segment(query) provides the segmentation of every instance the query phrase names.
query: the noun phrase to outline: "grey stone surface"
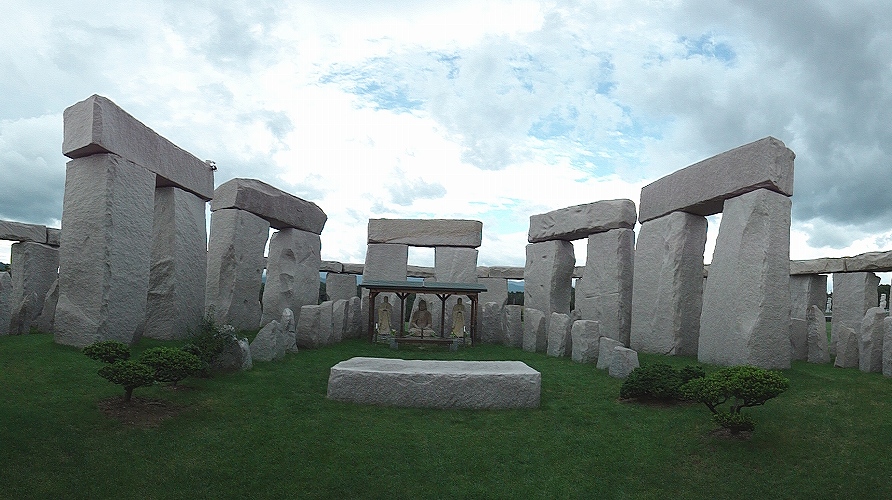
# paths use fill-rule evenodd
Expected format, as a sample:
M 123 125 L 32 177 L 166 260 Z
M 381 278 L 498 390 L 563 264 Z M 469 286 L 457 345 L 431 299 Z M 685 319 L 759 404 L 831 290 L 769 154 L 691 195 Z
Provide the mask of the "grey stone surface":
M 279 359 L 284 357 L 286 347 L 284 342 L 282 325 L 278 321 L 273 320 L 260 329 L 254 340 L 250 344 L 250 349 L 252 361 L 260 361 L 267 362 Z
M 790 338 L 791 350 L 791 360 L 806 360 L 808 357 L 808 335 L 807 322 L 805 319 L 791 318 Z
M 302 199 L 256 179 L 234 178 L 222 184 L 215 189 L 211 203 L 211 210 L 230 209 L 238 209 L 248 211 L 267 221 L 274 229 L 296 229 L 320 235 L 327 220 L 326 214 L 314 203 Z
M 892 271 L 892 251 L 884 252 L 869 252 L 850 257 L 843 258 L 846 272 L 885 272 Z
M 405 281 L 407 276 L 408 245 L 402 244 L 368 244 L 363 274 L 363 283 L 372 280 Z M 368 290 L 362 288 L 363 325 L 367 324 L 368 313 Z M 391 304 L 399 304 L 398 300 L 394 294 L 381 293 L 376 296 L 375 309 L 383 302 L 383 298 L 387 295 Z
M 707 221 L 704 217 L 682 212 L 674 212 L 665 216 L 642 223 L 635 249 L 630 347 L 640 352 L 688 356 L 696 356 L 698 347 L 703 287 L 703 263 L 707 230 Z
M 346 338 L 354 339 L 362 337 L 363 329 L 361 299 L 357 295 L 348 299 L 346 326 Z
M 350 274 L 341 274 L 328 272 L 326 276 L 326 293 L 330 300 L 350 299 L 357 296 L 357 282 L 356 275 Z
M 594 234 L 620 228 L 633 229 L 637 219 L 636 208 L 633 200 L 623 199 L 616 200 L 604 200 L 570 207 L 531 216 L 528 234 L 528 242 L 533 243 L 554 240 L 563 240 L 570 241 L 585 238 Z
M 588 236 L 586 265 L 582 282 L 577 282 L 576 293 L 576 309 L 581 319 L 595 320 L 599 322 L 601 335 L 610 337 L 620 341 L 625 345 L 629 345 L 631 326 L 631 315 L 633 295 L 633 257 L 635 250 L 635 235 L 632 229 L 615 229 Z
M 409 360 L 378 358 L 360 358 L 356 357 L 339 363 L 331 368 L 327 395 L 329 399 L 356 403 L 408 407 L 486 409 L 535 408 L 539 406 L 541 390 L 541 374 L 520 361 L 451 361 Z
M 435 269 L 430 267 L 419 266 L 415 266 L 409 265 L 407 268 L 407 276 L 426 279 L 435 277 Z
M 675 211 L 682 211 L 704 216 L 712 215 L 723 211 L 723 201 L 755 190 L 766 189 L 791 197 L 793 190 L 793 162 L 796 155 L 780 141 L 772 137 L 767 137 L 704 160 L 670 174 L 642 188 L 639 209 L 639 218 L 641 222 L 657 218 Z
M 263 292 L 263 308 L 260 325 L 279 318 L 286 307 L 296 312 L 304 305 L 318 304 L 319 298 L 320 278 L 319 274 L 321 246 L 320 235 L 297 229 L 283 229 L 274 233 L 270 239 L 268 264 L 266 282 Z
M 364 264 L 348 263 L 343 263 L 343 272 L 348 274 L 363 275 L 364 273 Z
M 11 255 L 10 270 L 12 277 L 12 299 L 10 312 L 11 316 L 9 330 L 11 334 L 27 334 L 32 328 L 38 328 L 37 320 L 43 309 L 45 298 L 58 277 L 59 259 L 59 248 L 44 244 L 25 241 L 15 243 L 10 247 Z
M 97 154 L 69 161 L 66 168 L 65 192 L 63 204 L 61 244 L 59 251 L 59 296 L 54 324 L 56 343 L 81 347 L 103 340 L 115 340 L 128 344 L 136 342 L 145 317 L 151 260 L 154 201 L 156 179 L 154 173 L 113 154 Z
M 813 305 L 809 309 L 806 316 L 807 334 L 808 363 L 830 363 L 830 358 L 828 348 L 828 341 L 826 331 L 826 323 L 824 314 L 822 308 Z
M 476 267 L 478 252 L 475 248 L 448 247 L 438 246 L 435 249 L 435 281 L 443 283 L 477 283 Z M 447 333 L 451 331 L 451 325 L 453 325 L 453 310 L 460 296 L 451 296 L 446 300 L 444 325 Z M 470 332 L 470 302 L 465 296 L 462 301 L 465 308 L 464 320 L 466 329 Z
M 820 259 L 800 260 L 793 260 L 790 264 L 790 271 L 791 275 L 812 275 L 846 272 L 844 259 L 840 258 L 818 258 Z
M 608 373 L 611 377 L 618 378 L 626 378 L 636 368 L 640 367 L 637 351 L 623 347 L 615 347 L 613 355 L 611 357 L 610 364 L 608 368 Z
M 105 97 L 94 95 L 69 107 L 63 112 L 64 132 L 62 151 L 65 156 L 74 159 L 101 153 L 112 153 L 137 164 L 162 178 L 160 185 L 174 185 L 196 194 L 207 201 L 214 196 L 214 178 L 212 169 L 203 161 L 175 145 L 146 126 Z
M 341 342 L 347 335 L 347 315 L 348 301 L 345 299 L 340 299 L 332 302 L 332 331 L 331 342 L 336 343 Z
M 61 240 L 61 230 L 56 228 L 46 228 L 46 243 L 49 245 L 56 246 L 56 247 L 60 246 Z
M 29 224 L 12 221 L 0 220 L 0 240 L 6 240 L 24 242 L 47 243 L 47 228 L 43 225 Z M 59 246 L 57 242 L 55 246 Z
M 296 341 L 298 348 L 317 348 L 323 346 L 326 339 L 324 338 L 320 327 L 321 323 L 320 305 L 306 305 L 301 307 L 301 311 L 296 322 Z
M 523 348 L 523 326 L 522 317 L 524 306 L 514 305 L 506 305 L 505 310 L 504 345 L 511 347 Z
M 154 217 L 150 275 L 146 311 L 145 337 L 162 340 L 184 339 L 197 330 L 205 314 L 207 267 L 206 202 L 198 196 L 175 187 L 164 187 L 156 189 L 154 204 Z
M 885 377 L 892 377 L 892 317 L 888 317 L 884 319 L 884 330 L 882 356 L 882 372 Z
M 254 329 L 260 326 L 261 314 L 260 293 L 264 263 L 263 254 L 269 235 L 269 226 L 268 222 L 248 212 L 235 209 L 224 209 L 212 212 L 208 250 L 206 297 L 206 308 L 213 313 L 217 324 L 231 324 L 238 330 Z
M 328 273 L 344 273 L 344 266 L 342 263 L 335 261 L 329 261 L 323 260 L 321 262 L 320 271 Z
M 616 347 L 624 347 L 620 342 L 610 338 L 601 336 L 599 340 L 598 355 L 596 366 L 597 369 L 609 369 Z
M 322 345 L 329 345 L 334 343 L 334 316 L 333 301 L 323 301 L 319 306 L 319 337 Z
M 446 246 L 475 248 L 480 246 L 482 238 L 482 222 L 473 220 L 443 219 L 370 219 L 368 225 L 368 244 L 380 243 L 403 244 L 426 247 Z
M 503 329 L 504 306 L 496 302 L 485 302 L 482 306 L 482 311 L 480 317 L 480 323 L 478 332 L 481 343 L 490 344 L 504 344 L 505 335 Z
M 522 267 L 492 266 L 487 268 L 487 277 L 492 278 L 500 278 L 514 280 L 523 280 L 525 269 Z
M 759 189 L 726 201 L 721 224 L 705 289 L 697 357 L 700 362 L 730 366 L 751 365 L 767 369 L 789 369 L 791 360 L 789 264 L 791 202 L 788 197 L 765 189 Z
M 481 292 L 478 296 L 478 304 L 482 304 L 488 302 L 495 302 L 502 306 L 503 306 L 507 303 L 508 297 L 507 280 L 502 278 L 481 278 L 477 277 L 477 283 L 486 287 L 487 291 L 485 292 Z
M 4 336 L 9 334 L 9 330 L 11 317 L 12 287 L 12 282 L 11 275 L 7 272 L 0 272 L 0 336 Z
M 50 333 L 54 331 L 55 313 L 58 302 L 58 277 L 54 281 L 47 293 L 43 301 L 42 310 L 33 324 L 41 332 Z
M 211 362 L 211 369 L 215 371 L 224 372 L 246 371 L 252 369 L 253 363 L 249 342 L 244 338 L 238 338 L 232 346 L 222 352 L 215 360 Z
M 572 274 L 575 263 L 575 256 L 572 243 L 565 241 L 549 241 L 538 243 L 531 243 L 526 246 L 526 262 L 524 274 L 524 306 L 543 311 L 548 318 L 552 312 L 568 314 L 571 309 Z
M 577 320 L 573 322 L 571 329 L 572 351 L 572 358 L 574 362 L 583 363 L 596 363 L 598 358 L 600 338 L 599 325 L 597 321 L 587 320 Z
M 292 310 L 287 307 L 283 312 L 280 322 L 282 333 L 282 347 L 285 353 L 295 353 L 299 351 L 296 344 L 296 319 Z
M 857 368 L 859 365 L 858 336 L 854 330 L 848 327 L 841 326 L 838 336 L 837 350 L 834 363 L 834 367 L 847 368 Z
M 859 337 L 859 369 L 863 372 L 882 372 L 882 362 L 884 327 L 884 321 L 888 314 L 886 310 L 879 307 L 874 307 L 869 309 L 862 320 Z
M 547 334 L 547 355 L 559 357 L 570 357 L 572 354 L 572 347 L 571 330 L 573 321 L 568 314 L 556 313 L 552 313 L 549 319 Z
M 810 306 L 814 305 L 824 308 L 827 301 L 827 275 L 791 275 L 790 280 L 791 302 L 791 318 L 805 319 L 807 311 Z
M 861 322 L 869 309 L 878 305 L 877 288 L 881 279 L 871 272 L 859 272 L 855 273 L 833 273 L 833 293 L 831 331 L 831 336 L 829 350 L 831 358 L 836 355 L 839 333 L 843 327 L 847 327 L 857 332 L 860 331 Z
M 523 337 L 522 347 L 525 351 L 532 352 L 545 352 L 547 347 L 548 323 L 543 312 L 532 308 L 524 308 Z

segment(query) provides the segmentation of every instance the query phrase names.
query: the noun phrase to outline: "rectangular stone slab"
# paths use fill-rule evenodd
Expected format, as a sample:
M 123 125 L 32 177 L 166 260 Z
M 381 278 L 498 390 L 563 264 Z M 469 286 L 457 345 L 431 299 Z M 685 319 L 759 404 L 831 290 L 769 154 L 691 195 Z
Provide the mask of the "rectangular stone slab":
M 43 225 L 30 224 L 4 220 L 0 220 L 0 240 L 6 240 L 23 242 L 26 241 L 38 243 L 47 243 L 47 228 Z
M 761 188 L 768 189 L 789 196 L 793 194 L 793 162 L 796 155 L 779 140 L 772 137 L 767 137 L 704 160 L 670 174 L 642 188 L 639 209 L 639 222 L 645 222 L 675 211 L 683 211 L 702 216 L 712 215 L 722 211 L 724 200 Z
M 214 196 L 214 173 L 205 162 L 177 146 L 136 119 L 106 97 L 94 95 L 65 109 L 63 114 L 64 132 L 62 151 L 65 156 L 74 159 L 100 153 L 113 153 L 146 169 L 160 177 L 157 181 L 159 186 L 172 185 L 191 192 L 208 201 Z
M 541 374 L 521 361 L 452 361 L 408 360 L 381 358 L 355 357 L 332 366 L 330 373 L 327 397 L 333 400 L 357 403 L 404 407 L 482 409 L 536 408 L 540 406 Z
M 250 212 L 268 221 L 271 227 L 278 229 L 298 229 L 320 235 L 327 220 L 327 215 L 314 203 L 300 198 L 256 179 L 234 178 L 222 184 L 215 189 L 211 206 L 212 211 L 229 208 L 236 208 Z
M 477 248 L 481 245 L 483 223 L 479 221 L 451 219 L 370 219 L 368 226 L 368 243 L 394 243 L 426 247 L 446 246 L 467 247 Z
M 533 243 L 551 240 L 563 240 L 570 241 L 585 238 L 593 234 L 621 228 L 630 229 L 634 228 L 637 216 L 634 201 L 626 199 L 606 200 L 574 206 L 531 216 L 528 237 L 528 242 Z

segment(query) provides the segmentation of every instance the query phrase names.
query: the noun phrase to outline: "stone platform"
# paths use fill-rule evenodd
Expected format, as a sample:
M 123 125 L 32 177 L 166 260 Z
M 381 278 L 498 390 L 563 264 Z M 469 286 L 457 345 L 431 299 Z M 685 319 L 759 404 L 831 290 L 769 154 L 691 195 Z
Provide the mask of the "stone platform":
M 407 360 L 383 358 L 355 357 L 339 363 L 331 368 L 328 386 L 328 399 L 356 403 L 408 407 L 486 409 L 535 408 L 540 406 L 541 374 L 524 363 L 517 361 L 453 361 Z

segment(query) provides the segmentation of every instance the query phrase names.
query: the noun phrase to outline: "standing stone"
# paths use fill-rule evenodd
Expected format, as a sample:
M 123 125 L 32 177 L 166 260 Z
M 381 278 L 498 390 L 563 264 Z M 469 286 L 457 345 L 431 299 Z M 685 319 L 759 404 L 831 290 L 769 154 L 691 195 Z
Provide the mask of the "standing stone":
M 246 338 L 238 338 L 233 344 L 226 349 L 215 359 L 211 363 L 211 367 L 212 371 L 227 372 L 244 371 L 252 369 L 253 363 L 250 346 Z
M 523 340 L 522 347 L 525 351 L 532 352 L 543 352 L 546 350 L 548 333 L 546 319 L 543 312 L 535 309 L 524 308 L 523 335 Z
M 156 188 L 154 203 L 154 216 L 150 276 L 146 310 L 145 337 L 162 340 L 182 339 L 197 331 L 205 313 L 207 264 L 206 202 L 198 196 L 175 187 Z
M 0 336 L 9 335 L 9 331 L 11 316 L 12 280 L 11 275 L 7 272 L 0 272 Z
M 346 338 L 353 339 L 360 338 L 363 329 L 361 299 L 357 296 L 353 296 L 348 299 L 347 312 L 347 325 Z
M 296 323 L 292 309 L 285 308 L 280 323 L 282 332 L 283 344 L 284 353 L 295 353 L 298 351 L 296 343 Z
M 363 283 L 374 280 L 389 281 L 406 281 L 407 273 L 408 245 L 402 244 L 368 244 L 362 278 Z M 376 311 L 385 296 L 389 297 L 389 301 L 396 311 L 399 300 L 395 294 L 387 293 L 381 293 L 376 296 L 374 307 Z M 368 289 L 362 289 L 363 324 L 366 329 L 368 315 Z M 399 318 L 391 318 L 393 322 Z
M 296 328 L 296 343 L 299 348 L 317 348 L 324 345 L 324 338 L 322 337 L 320 325 L 320 305 L 306 305 L 301 307 L 301 312 L 297 319 Z
M 522 317 L 524 306 L 514 305 L 509 305 L 505 307 L 505 346 L 512 347 L 522 348 L 523 344 L 523 326 Z
M 791 311 L 791 318 L 806 319 L 806 314 L 809 308 L 813 305 L 824 307 L 827 301 L 827 275 L 812 274 L 814 275 L 790 275 Z
M 640 366 L 637 353 L 636 351 L 623 347 L 615 347 L 608 369 L 609 376 L 617 378 L 626 378 L 636 368 Z
M 698 350 L 698 361 L 729 366 L 751 365 L 767 369 L 789 368 L 791 359 L 790 330 L 789 250 L 791 201 L 788 197 L 769 190 L 759 189 L 726 201 L 720 228 L 705 290 Z
M 877 306 L 877 290 L 880 280 L 873 272 L 856 272 L 854 273 L 833 273 L 833 294 L 830 348 L 830 356 L 836 356 L 839 333 L 842 327 L 848 327 L 855 331 L 860 331 L 861 321 L 869 309 Z
M 596 366 L 597 369 L 608 369 L 610 366 L 616 347 L 624 347 L 619 341 L 606 337 L 601 336 L 599 340 L 598 355 Z
M 154 201 L 156 178 L 152 172 L 113 154 L 98 154 L 69 161 L 66 168 L 65 192 L 63 204 L 61 244 L 59 252 L 59 296 L 54 324 L 56 343 L 81 347 L 103 340 L 115 340 L 128 344 L 135 344 L 145 318 L 151 260 Z
M 884 333 L 884 321 L 888 314 L 883 308 L 877 307 L 873 307 L 868 310 L 862 321 L 860 330 L 859 341 L 859 369 L 863 372 L 882 372 L 883 339 Z
M 555 240 L 537 243 L 531 243 L 526 246 L 526 263 L 524 271 L 524 306 L 540 310 L 548 317 L 554 312 L 570 314 L 572 279 L 575 263 L 575 257 L 572 242 Z
M 319 306 L 319 336 L 321 344 L 319 345 L 329 345 L 334 343 L 334 318 L 333 301 L 324 301 Z
M 609 231 L 588 236 L 587 257 L 582 283 L 577 283 L 576 295 L 577 309 L 582 319 L 599 321 L 601 335 L 608 336 L 628 345 L 630 339 L 633 277 L 633 260 L 635 237 L 633 229 L 614 229 Z
M 639 233 L 634 261 L 633 290 L 630 346 L 637 351 L 669 355 L 696 356 L 698 348 L 703 287 L 703 265 L 707 228 L 707 218 L 683 212 L 674 212 L 665 216 L 642 223 Z
M 58 276 L 51 286 L 44 299 L 42 311 L 35 321 L 36 328 L 41 332 L 45 332 L 49 333 L 54 331 L 54 325 L 55 313 L 58 302 Z
M 574 362 L 583 363 L 596 363 L 598 358 L 600 337 L 598 322 L 589 320 L 578 320 L 573 322 L 571 329 L 572 351 L 572 358 Z
M 353 297 L 357 297 L 357 283 L 356 276 L 351 274 L 342 274 L 329 272 L 326 276 L 326 293 L 329 300 L 349 299 Z
M 822 310 L 819 306 L 813 305 L 808 310 L 806 319 L 808 335 L 808 362 L 813 363 L 828 363 L 830 360 L 826 330 L 826 322 L 824 314 Z
M 435 266 L 434 270 L 436 282 L 445 283 L 477 283 L 476 267 L 478 255 L 478 251 L 473 248 L 465 248 L 438 246 L 435 249 Z M 448 335 L 451 330 L 453 323 L 452 312 L 459 298 L 463 298 L 463 303 L 465 307 L 464 326 L 466 330 L 470 332 L 470 303 L 467 298 L 454 295 L 447 299 L 445 304 L 444 335 Z M 439 329 L 437 324 L 434 329 Z
M 848 327 L 841 327 L 837 344 L 837 351 L 834 366 L 842 368 L 854 368 L 859 366 L 858 337 L 855 331 Z
M 572 344 L 571 335 L 572 321 L 569 315 L 558 313 L 552 313 L 549 320 L 547 335 L 547 355 L 559 357 L 571 356 Z
M 28 334 L 32 327 L 37 328 L 37 319 L 43 309 L 44 301 L 53 284 L 58 279 L 59 257 L 59 252 L 58 248 L 39 243 L 27 242 L 19 242 L 11 245 L 12 303 L 9 329 L 11 334 Z
M 260 294 L 264 264 L 263 252 L 269 237 L 269 223 L 256 215 L 237 209 L 223 209 L 212 212 L 208 253 L 206 297 L 206 305 L 208 312 L 212 311 L 216 322 L 220 324 L 230 324 L 238 330 L 256 329 L 260 324 L 261 315 Z
M 892 317 L 888 317 L 884 319 L 884 327 L 882 365 L 882 372 L 885 377 L 892 377 Z
M 483 304 L 480 324 L 479 335 L 481 343 L 490 344 L 504 344 L 504 334 L 502 327 L 503 306 L 495 302 L 487 302 Z
M 311 305 L 319 303 L 319 291 L 320 287 L 319 268 L 321 264 L 321 240 L 319 235 L 297 229 L 281 229 L 270 238 L 266 284 L 263 291 L 263 311 L 260 323 L 264 324 L 281 316 L 283 309 L 289 308 L 296 312 L 304 305 Z
M 487 291 L 479 293 L 478 298 L 478 304 L 483 304 L 487 302 L 495 302 L 501 307 L 507 304 L 508 296 L 507 280 L 502 278 L 479 278 L 478 276 L 476 282 L 486 287 Z
M 808 357 L 808 332 L 806 319 L 791 318 L 790 338 L 791 350 L 791 360 L 806 360 Z
M 282 343 L 282 326 L 278 321 L 274 320 L 263 327 L 258 333 L 254 340 L 250 344 L 250 348 L 252 360 L 259 361 L 269 362 L 280 358 L 279 353 L 284 354 L 285 347 Z
M 340 342 L 346 337 L 347 321 L 347 313 L 348 301 L 345 299 L 340 299 L 332 302 L 332 333 L 331 342 L 336 343 Z

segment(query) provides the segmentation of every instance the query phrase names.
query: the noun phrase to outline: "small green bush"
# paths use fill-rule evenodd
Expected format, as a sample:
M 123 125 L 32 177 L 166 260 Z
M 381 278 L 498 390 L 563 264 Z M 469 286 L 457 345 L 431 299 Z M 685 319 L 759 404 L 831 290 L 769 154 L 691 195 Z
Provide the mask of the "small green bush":
M 199 357 L 204 364 L 205 369 L 210 365 L 217 356 L 237 342 L 235 335 L 230 331 L 225 331 L 217 325 L 213 317 L 213 311 L 210 311 L 202 321 L 199 326 L 198 330 L 192 338 L 190 343 L 183 347 L 183 350 Z
M 124 401 L 128 403 L 131 399 L 132 393 L 135 388 L 149 386 L 154 383 L 154 370 L 149 366 L 138 361 L 130 360 L 120 360 L 102 367 L 98 372 L 100 376 L 113 383 L 124 387 L 125 391 Z
M 87 346 L 83 349 L 83 353 L 90 358 L 99 361 L 107 363 L 114 363 L 118 361 L 130 359 L 130 348 L 125 344 L 117 341 L 109 340 L 107 341 L 100 341 Z
M 151 367 L 154 371 L 154 380 L 161 382 L 167 382 L 174 386 L 181 380 L 196 373 L 203 368 L 204 364 L 199 357 L 182 349 L 167 347 L 156 347 L 145 350 L 140 357 L 139 361 Z
M 626 399 L 630 398 L 649 399 L 661 401 L 669 401 L 683 399 L 680 389 L 685 382 L 704 375 L 703 368 L 698 366 L 689 366 L 679 370 L 661 362 L 650 365 L 639 367 L 633 370 L 623 383 L 620 390 L 620 397 Z
M 686 398 L 705 404 L 712 413 L 715 422 L 734 433 L 753 430 L 756 422 L 748 415 L 740 413 L 743 408 L 763 405 L 769 400 L 779 395 L 789 387 L 789 381 L 779 373 L 752 366 L 738 366 L 721 369 L 703 378 L 691 380 L 681 388 Z M 724 403 L 730 403 L 726 411 L 720 408 Z

